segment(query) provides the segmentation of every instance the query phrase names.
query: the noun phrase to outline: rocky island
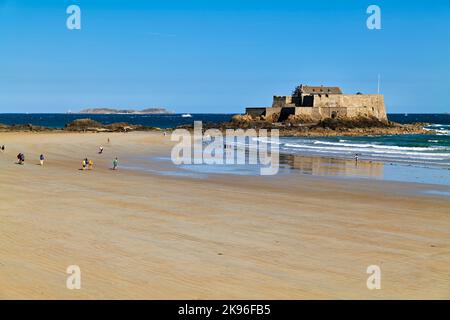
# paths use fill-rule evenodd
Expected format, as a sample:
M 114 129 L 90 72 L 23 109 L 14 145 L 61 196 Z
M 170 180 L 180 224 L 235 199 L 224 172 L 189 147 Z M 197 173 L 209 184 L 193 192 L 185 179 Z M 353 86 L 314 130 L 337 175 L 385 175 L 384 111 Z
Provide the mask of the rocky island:
M 157 107 L 159 108 L 147 108 L 142 110 L 126 109 L 103 108 L 91 108 L 82 110 L 77 113 L 82 114 L 169 114 L 174 113 L 166 109 L 161 107 Z

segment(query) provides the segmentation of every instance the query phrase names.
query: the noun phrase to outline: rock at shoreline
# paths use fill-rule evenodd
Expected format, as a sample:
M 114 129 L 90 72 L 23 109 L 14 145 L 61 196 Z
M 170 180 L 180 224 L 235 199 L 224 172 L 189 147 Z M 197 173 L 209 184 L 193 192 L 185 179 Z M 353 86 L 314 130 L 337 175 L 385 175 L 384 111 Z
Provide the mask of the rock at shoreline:
M 97 132 L 122 132 L 139 131 L 143 131 L 160 130 L 157 128 L 147 127 L 140 125 L 134 125 L 123 122 L 105 125 L 91 119 L 78 119 L 66 125 L 64 130 L 71 131 L 86 132 L 84 131 Z
M 355 118 L 334 118 L 336 119 L 329 118 L 322 120 L 317 123 L 316 127 L 329 128 L 333 130 L 337 130 L 359 128 L 392 128 L 398 126 L 395 123 L 387 121 L 381 120 L 375 117 L 357 117 Z
M 100 123 L 91 119 L 77 119 L 70 123 L 65 125 L 65 130 L 72 131 L 94 131 L 98 129 L 103 128 L 103 125 Z
M 21 124 L 15 125 L 17 124 L 10 125 L 0 124 L 0 132 L 15 132 L 24 131 L 39 132 L 52 131 L 56 129 L 54 129 L 42 126 L 37 126 L 30 124 Z

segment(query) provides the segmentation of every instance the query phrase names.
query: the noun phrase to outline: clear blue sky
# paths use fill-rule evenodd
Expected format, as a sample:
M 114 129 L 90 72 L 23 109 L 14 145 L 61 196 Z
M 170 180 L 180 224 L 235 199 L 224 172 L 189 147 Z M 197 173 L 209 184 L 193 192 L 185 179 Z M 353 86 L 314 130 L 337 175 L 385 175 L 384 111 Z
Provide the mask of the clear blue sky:
M 417 1 L 343 0 L 338 1 L 200 0 L 161 1 L 113 0 L 39 0 L 0 0 L 0 112 L 63 112 L 90 107 L 138 108 L 163 106 L 178 112 L 199 112 L 232 113 L 242 112 L 246 106 L 270 105 L 273 94 L 288 95 L 297 84 L 338 85 L 347 93 L 376 93 L 378 72 L 382 78 L 382 88 L 389 112 L 450 112 L 450 0 Z M 371 4 L 380 5 L 382 12 L 382 30 L 373 31 L 366 29 L 366 9 Z M 82 12 L 82 29 L 70 31 L 66 27 L 66 7 L 71 4 L 79 5 Z

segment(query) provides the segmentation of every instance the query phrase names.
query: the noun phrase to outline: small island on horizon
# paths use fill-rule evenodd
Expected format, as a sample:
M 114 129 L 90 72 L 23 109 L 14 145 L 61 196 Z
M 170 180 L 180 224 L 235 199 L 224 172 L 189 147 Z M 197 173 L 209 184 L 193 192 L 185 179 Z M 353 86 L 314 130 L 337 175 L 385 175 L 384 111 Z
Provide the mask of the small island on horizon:
M 140 110 L 128 109 L 105 108 L 92 108 L 84 109 L 75 113 L 82 114 L 172 114 L 173 112 L 166 109 L 167 108 L 160 107 L 157 107 L 153 108 L 148 108 Z

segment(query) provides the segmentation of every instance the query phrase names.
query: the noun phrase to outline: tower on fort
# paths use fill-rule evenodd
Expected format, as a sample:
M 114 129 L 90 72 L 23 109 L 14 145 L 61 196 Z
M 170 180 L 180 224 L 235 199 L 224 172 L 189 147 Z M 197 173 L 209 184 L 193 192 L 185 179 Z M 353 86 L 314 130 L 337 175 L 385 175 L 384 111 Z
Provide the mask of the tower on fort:
M 384 102 L 384 96 L 380 94 L 343 94 L 339 87 L 312 86 L 302 85 L 296 87 L 291 96 L 274 96 L 272 106 L 270 107 L 246 108 L 246 113 L 254 117 L 258 117 L 263 116 L 267 117 L 272 116 L 277 116 L 279 122 L 287 119 L 290 115 L 299 116 L 310 119 L 314 121 L 319 121 L 328 118 L 333 118 L 344 117 L 348 118 L 361 117 L 374 117 L 385 122 L 387 118 Z

